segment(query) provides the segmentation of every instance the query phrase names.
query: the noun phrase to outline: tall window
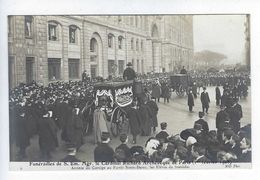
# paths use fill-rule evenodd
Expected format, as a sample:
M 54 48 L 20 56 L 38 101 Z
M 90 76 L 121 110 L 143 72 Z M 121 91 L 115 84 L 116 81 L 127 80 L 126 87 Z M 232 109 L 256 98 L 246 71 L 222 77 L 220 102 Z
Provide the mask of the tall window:
M 49 80 L 60 80 L 60 74 L 61 64 L 61 60 L 57 58 L 49 58 L 48 61 L 48 74 Z
M 77 27 L 75 26 L 69 26 L 69 43 L 78 43 L 76 42 L 77 40 Z
M 75 79 L 79 78 L 79 59 L 68 59 L 69 75 L 69 79 Z
M 115 61 L 113 60 L 108 60 L 108 74 L 111 75 L 114 73 L 114 69 Z
M 139 42 L 137 38 L 136 43 L 136 51 L 140 50 L 139 49 Z
M 118 71 L 119 75 L 122 75 L 124 70 L 124 60 L 118 60 Z
M 90 51 L 93 52 L 97 52 L 97 42 L 95 38 L 92 38 L 90 42 Z
M 141 51 L 145 50 L 144 49 L 143 44 L 143 39 L 141 42 Z
M 49 23 L 48 26 L 48 30 L 49 40 L 53 41 L 57 41 L 58 39 L 58 31 L 57 33 L 58 29 L 58 25 L 54 23 Z
M 113 47 L 113 36 L 114 35 L 110 34 L 108 36 L 108 47 L 111 48 Z
M 132 37 L 131 42 L 131 50 L 134 50 L 134 39 Z
M 121 49 L 122 49 L 123 43 L 123 38 L 124 37 L 120 36 L 118 38 L 118 48 Z
M 30 38 L 32 37 L 32 31 L 33 17 L 31 16 L 25 16 L 25 37 Z

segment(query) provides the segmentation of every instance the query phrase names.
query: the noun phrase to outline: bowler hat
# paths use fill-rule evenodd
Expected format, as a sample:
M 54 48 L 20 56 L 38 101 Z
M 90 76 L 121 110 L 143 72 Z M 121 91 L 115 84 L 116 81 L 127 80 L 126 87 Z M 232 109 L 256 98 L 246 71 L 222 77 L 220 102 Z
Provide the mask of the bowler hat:
M 165 122 L 163 122 L 161 124 L 160 123 L 161 129 L 165 129 L 167 127 L 167 123 Z
M 121 142 L 125 142 L 127 138 L 127 135 L 125 134 L 121 134 L 120 136 L 120 140 Z

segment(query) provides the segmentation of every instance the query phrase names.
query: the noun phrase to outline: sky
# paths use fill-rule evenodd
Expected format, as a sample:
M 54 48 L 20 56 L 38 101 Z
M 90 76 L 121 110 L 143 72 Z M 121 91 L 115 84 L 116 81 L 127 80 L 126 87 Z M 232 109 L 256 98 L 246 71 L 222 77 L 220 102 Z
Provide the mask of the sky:
M 227 61 L 226 59 L 225 64 L 229 64 L 242 63 L 244 62 L 245 46 L 245 37 L 244 33 L 245 29 L 244 24 L 246 17 L 245 15 L 194 15 L 193 18 L 194 43 L 194 52 L 196 52 L 204 50 L 208 50 L 216 52 L 221 53 L 227 56 Z

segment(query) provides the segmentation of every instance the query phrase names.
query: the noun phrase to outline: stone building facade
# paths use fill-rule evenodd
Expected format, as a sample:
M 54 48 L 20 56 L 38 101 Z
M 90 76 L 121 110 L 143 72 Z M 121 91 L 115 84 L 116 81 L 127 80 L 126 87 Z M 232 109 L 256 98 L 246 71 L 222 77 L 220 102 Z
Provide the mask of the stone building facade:
M 155 73 L 177 71 L 184 65 L 188 70 L 191 65 L 193 57 L 193 20 L 192 16 L 178 15 L 157 16 L 137 15 L 131 16 L 8 16 L 8 22 L 9 26 L 8 33 L 9 57 L 9 79 L 10 87 L 14 87 L 20 83 L 28 83 L 34 80 L 46 84 L 51 81 L 60 80 L 77 80 L 81 79 L 81 74 L 85 69 L 90 76 L 102 76 L 106 78 L 109 75 L 118 76 L 122 75 L 127 63 L 131 62 L 136 72 L 141 74 L 151 72 Z

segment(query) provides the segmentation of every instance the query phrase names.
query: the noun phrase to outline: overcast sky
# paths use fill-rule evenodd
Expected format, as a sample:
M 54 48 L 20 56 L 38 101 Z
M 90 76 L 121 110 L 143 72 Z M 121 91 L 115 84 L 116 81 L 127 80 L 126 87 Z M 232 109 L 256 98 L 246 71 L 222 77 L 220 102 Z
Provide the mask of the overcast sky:
M 244 24 L 246 17 L 245 15 L 197 15 L 193 17 L 194 27 L 194 51 L 196 52 L 204 50 L 209 50 L 217 52 L 224 54 L 228 57 L 226 63 L 230 64 L 242 62 L 243 64 L 245 51 L 244 49 L 245 45 Z

